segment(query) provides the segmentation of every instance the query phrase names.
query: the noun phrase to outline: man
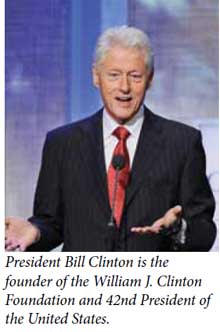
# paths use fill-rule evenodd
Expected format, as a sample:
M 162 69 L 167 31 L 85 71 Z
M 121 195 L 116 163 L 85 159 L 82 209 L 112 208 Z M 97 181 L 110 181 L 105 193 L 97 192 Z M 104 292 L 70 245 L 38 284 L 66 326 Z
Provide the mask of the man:
M 154 70 L 153 53 L 147 36 L 141 30 L 124 26 L 109 29 L 103 33 L 97 44 L 93 69 L 93 83 L 100 91 L 105 107 L 89 118 L 54 130 L 48 134 L 44 147 L 41 169 L 35 196 L 34 215 L 28 221 L 11 218 L 6 219 L 6 250 L 49 250 L 63 242 L 63 251 L 165 251 L 175 250 L 208 251 L 214 242 L 216 229 L 212 219 L 214 211 L 214 199 L 205 172 L 205 159 L 200 132 L 188 126 L 164 119 L 154 114 L 144 106 L 145 94 L 152 82 Z

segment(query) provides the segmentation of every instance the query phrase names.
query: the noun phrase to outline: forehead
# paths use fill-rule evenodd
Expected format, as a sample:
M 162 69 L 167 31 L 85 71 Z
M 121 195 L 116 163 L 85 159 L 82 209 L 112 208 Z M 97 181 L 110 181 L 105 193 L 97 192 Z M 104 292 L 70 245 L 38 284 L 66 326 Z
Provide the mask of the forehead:
M 132 66 L 140 68 L 145 67 L 145 59 L 143 50 L 141 50 L 137 48 L 127 48 L 120 46 L 114 46 L 109 49 L 103 57 L 101 61 L 100 62 L 101 65 L 105 67 L 113 67 L 111 66 L 118 67 L 128 67 Z

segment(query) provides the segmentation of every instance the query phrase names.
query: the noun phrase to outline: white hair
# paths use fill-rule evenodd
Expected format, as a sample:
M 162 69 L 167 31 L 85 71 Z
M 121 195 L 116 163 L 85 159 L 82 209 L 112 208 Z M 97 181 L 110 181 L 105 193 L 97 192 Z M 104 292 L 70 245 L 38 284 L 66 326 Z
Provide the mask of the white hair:
M 118 26 L 110 28 L 104 31 L 99 38 L 96 45 L 94 57 L 94 64 L 97 65 L 100 63 L 113 46 L 120 46 L 126 48 L 135 48 L 143 52 L 145 60 L 146 67 L 148 67 L 153 73 L 154 67 L 154 57 L 149 38 L 144 32 L 138 29 L 133 27 L 129 27 L 124 25 L 125 26 Z

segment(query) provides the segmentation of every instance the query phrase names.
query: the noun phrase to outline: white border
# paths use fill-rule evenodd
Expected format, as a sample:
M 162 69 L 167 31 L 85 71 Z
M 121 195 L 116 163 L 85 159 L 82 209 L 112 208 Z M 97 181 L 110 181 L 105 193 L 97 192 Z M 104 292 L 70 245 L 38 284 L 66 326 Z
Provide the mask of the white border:
M 1 219 L 0 228 L 0 247 L 1 253 L 4 249 L 3 245 L 4 241 L 4 228 L 5 208 L 5 74 L 4 76 L 5 70 L 5 54 L 4 50 L 5 42 L 5 37 L 4 32 L 5 28 L 5 14 L 4 1 L 1 1 L 0 4 L 0 221 Z

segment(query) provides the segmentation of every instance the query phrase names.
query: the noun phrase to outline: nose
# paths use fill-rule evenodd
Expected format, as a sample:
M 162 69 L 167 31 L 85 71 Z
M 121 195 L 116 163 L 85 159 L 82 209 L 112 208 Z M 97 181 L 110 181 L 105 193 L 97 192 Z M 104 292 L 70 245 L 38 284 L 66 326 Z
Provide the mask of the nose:
M 121 78 L 120 83 L 120 90 L 124 93 L 129 93 L 130 91 L 130 84 L 129 79 L 127 75 L 123 75 Z

